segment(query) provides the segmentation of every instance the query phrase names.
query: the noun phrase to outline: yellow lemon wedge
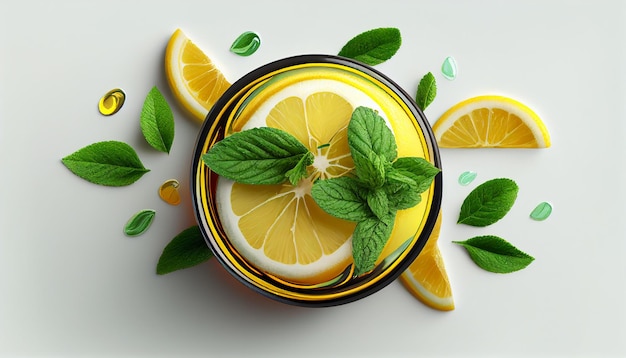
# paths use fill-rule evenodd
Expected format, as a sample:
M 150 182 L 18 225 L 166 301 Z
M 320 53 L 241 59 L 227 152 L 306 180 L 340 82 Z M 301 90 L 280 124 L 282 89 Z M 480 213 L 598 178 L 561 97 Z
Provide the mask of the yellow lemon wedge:
M 506 148 L 548 148 L 551 144 L 549 132 L 539 116 L 527 106 L 513 99 L 503 96 L 488 95 L 470 98 L 455 105 L 446 111 L 433 125 L 433 131 L 440 148 L 476 148 L 483 147 Z
M 443 259 L 437 243 L 440 232 L 441 224 L 441 213 L 440 213 L 433 230 L 425 246 L 414 262 L 400 275 L 400 280 L 405 287 L 420 301 L 431 308 L 444 311 L 449 311 L 455 309 L 451 287 L 445 268 Z
M 171 37 L 167 45 L 165 57 L 165 72 L 168 83 L 177 101 L 185 109 L 198 121 L 204 121 L 208 112 L 217 100 L 231 85 L 207 55 L 203 52 L 178 28 Z

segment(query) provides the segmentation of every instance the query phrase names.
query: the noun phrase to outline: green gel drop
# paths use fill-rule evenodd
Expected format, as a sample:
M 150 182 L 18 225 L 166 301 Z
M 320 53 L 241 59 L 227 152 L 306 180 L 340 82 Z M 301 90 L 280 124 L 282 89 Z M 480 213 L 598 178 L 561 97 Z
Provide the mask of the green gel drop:
M 248 31 L 241 34 L 233 43 L 230 48 L 230 51 L 238 55 L 243 56 L 248 56 L 254 53 L 259 48 L 260 44 L 260 38 L 255 32 Z
M 444 77 L 449 80 L 453 80 L 456 78 L 457 74 L 457 65 L 455 60 L 453 57 L 449 56 L 444 61 L 441 68 L 441 71 Z
M 542 202 L 536 206 L 530 214 L 530 217 L 534 220 L 538 221 L 542 221 L 548 218 L 550 215 L 552 211 L 552 206 L 550 203 L 546 202 Z
M 137 236 L 145 232 L 150 226 L 153 220 L 155 215 L 155 210 L 145 209 L 138 212 L 131 217 L 125 226 L 124 229 L 125 234 L 129 236 Z
M 461 185 L 465 186 L 469 184 L 477 177 L 477 173 L 472 171 L 466 171 L 461 174 L 458 179 L 458 183 Z

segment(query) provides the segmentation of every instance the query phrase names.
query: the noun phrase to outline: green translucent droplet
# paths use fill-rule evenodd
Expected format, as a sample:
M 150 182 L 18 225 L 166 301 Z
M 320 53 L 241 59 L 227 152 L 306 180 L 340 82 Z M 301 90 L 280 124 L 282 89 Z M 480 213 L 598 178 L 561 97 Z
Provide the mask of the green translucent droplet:
M 457 65 L 455 60 L 453 57 L 449 56 L 444 61 L 441 68 L 441 71 L 444 77 L 449 80 L 453 80 L 456 78 L 457 74 Z
M 472 171 L 466 171 L 459 175 L 458 182 L 461 185 L 465 186 L 469 184 L 477 177 L 477 173 Z
M 137 236 L 145 232 L 150 226 L 155 216 L 155 210 L 145 209 L 138 212 L 131 217 L 125 226 L 124 229 L 125 234 L 129 236 Z
M 546 219 L 551 215 L 552 211 L 552 206 L 550 203 L 546 202 L 542 202 L 536 206 L 530 214 L 530 216 L 533 220 L 542 221 Z
M 254 53 L 259 47 L 261 42 L 259 36 L 255 32 L 248 31 L 241 34 L 233 43 L 230 48 L 230 51 L 238 55 L 243 56 L 248 56 Z

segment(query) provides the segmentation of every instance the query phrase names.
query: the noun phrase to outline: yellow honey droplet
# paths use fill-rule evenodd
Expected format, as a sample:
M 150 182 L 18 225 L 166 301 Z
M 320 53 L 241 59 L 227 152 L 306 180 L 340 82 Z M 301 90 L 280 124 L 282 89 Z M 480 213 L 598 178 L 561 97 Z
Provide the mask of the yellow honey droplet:
M 106 93 L 100 100 L 98 104 L 98 108 L 101 114 L 108 116 L 112 115 L 116 113 L 120 110 L 123 105 L 125 101 L 125 93 L 121 89 L 117 88 Z
M 175 179 L 171 179 L 166 181 L 160 186 L 159 191 L 159 197 L 167 203 L 171 205 L 176 205 L 180 204 L 181 200 L 180 195 L 178 190 L 179 182 Z

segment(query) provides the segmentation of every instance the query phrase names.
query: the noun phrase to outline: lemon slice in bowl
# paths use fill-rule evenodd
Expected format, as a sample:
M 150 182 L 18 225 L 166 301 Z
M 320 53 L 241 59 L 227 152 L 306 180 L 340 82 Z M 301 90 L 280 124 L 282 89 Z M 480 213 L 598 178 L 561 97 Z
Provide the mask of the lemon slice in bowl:
M 217 100 L 231 85 L 228 81 L 207 55 L 203 52 L 178 28 L 171 37 L 166 48 L 165 61 L 165 72 L 168 83 L 177 101 L 184 108 L 198 121 L 204 121 L 208 112 Z
M 520 102 L 504 96 L 489 95 L 474 97 L 463 101 L 448 109 L 436 122 L 433 126 L 433 131 L 437 142 L 441 148 L 478 148 L 483 147 L 506 148 L 549 148 L 551 144 L 549 133 L 545 125 L 536 113 Z
M 402 283 L 419 301 L 432 308 L 444 311 L 449 311 L 455 309 L 451 286 L 447 274 L 442 256 L 437 243 L 440 232 L 441 224 L 441 212 L 438 217 L 434 228 L 423 250 L 408 268 L 399 277 Z

